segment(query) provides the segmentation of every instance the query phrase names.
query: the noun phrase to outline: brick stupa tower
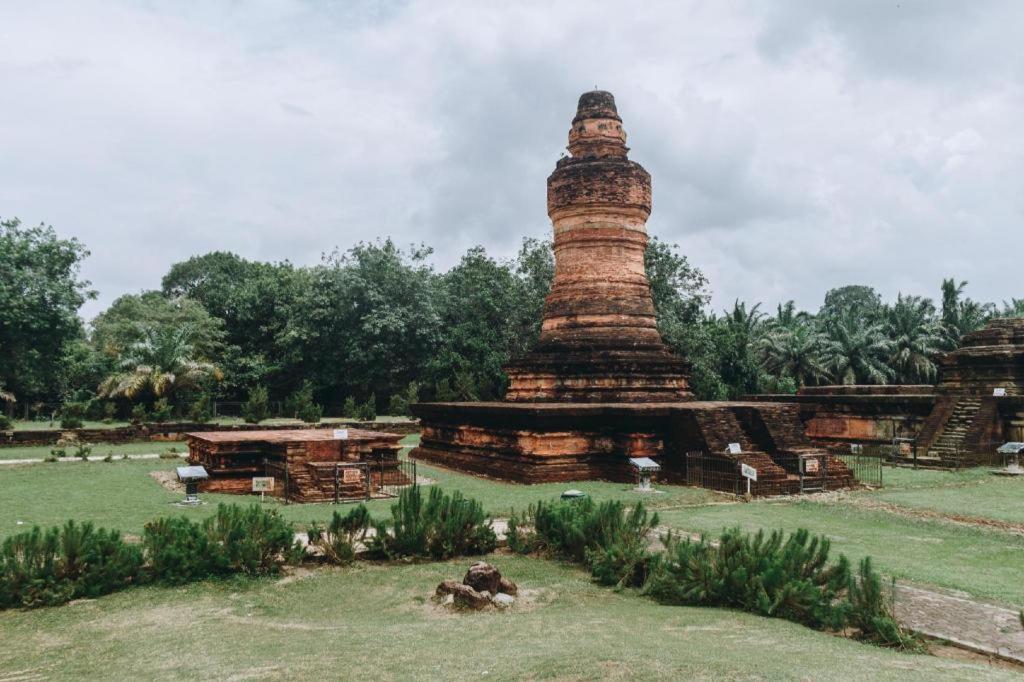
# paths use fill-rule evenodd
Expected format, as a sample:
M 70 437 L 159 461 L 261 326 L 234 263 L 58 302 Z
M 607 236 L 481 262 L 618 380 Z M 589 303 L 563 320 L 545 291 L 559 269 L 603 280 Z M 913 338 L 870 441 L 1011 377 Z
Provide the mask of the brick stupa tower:
M 530 355 L 506 367 L 511 383 L 505 400 L 516 402 L 675 402 L 693 399 L 688 389 L 689 364 L 666 348 L 658 331 L 643 259 L 648 240 L 645 225 L 651 211 L 651 177 L 641 165 L 627 158 L 626 136 L 611 92 L 595 91 L 582 94 L 569 134 L 569 156 L 561 159 L 547 181 L 548 212 L 554 228 L 555 274 L 551 292 L 547 298 L 539 343 Z
M 731 490 L 740 485 L 739 464 L 755 465 L 759 474 L 754 493 L 792 492 L 800 478 L 782 464 L 809 446 L 793 405 L 695 402 L 688 386 L 689 364 L 666 347 L 657 329 L 649 283 L 645 275 L 646 221 L 651 211 L 651 177 L 640 165 L 628 159 L 622 122 L 610 92 L 598 91 L 582 94 L 569 134 L 569 157 L 561 159 L 548 179 L 548 212 L 554 227 L 555 274 L 537 347 L 525 357 L 506 366 L 511 384 L 504 402 L 414 404 L 413 413 L 421 421 L 421 443 L 410 453 L 413 458 L 455 469 L 521 482 L 568 481 L 598 478 L 625 481 L 634 477 L 629 458 L 650 456 L 662 462 L 661 480 L 690 482 L 686 452 L 719 453 L 721 470 L 734 472 L 717 486 Z M 829 465 L 841 481 L 850 481 L 849 471 L 838 462 Z M 741 453 L 726 454 L 730 444 L 741 446 Z

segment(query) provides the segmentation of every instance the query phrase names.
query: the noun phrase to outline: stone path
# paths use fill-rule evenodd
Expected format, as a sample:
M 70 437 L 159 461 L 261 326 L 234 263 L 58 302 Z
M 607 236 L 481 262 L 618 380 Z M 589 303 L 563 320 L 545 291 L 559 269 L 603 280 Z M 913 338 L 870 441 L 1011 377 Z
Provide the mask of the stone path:
M 51 463 L 46 460 L 41 458 L 28 458 L 24 459 L 0 459 L 0 465 L 32 464 L 47 463 Z M 154 453 L 155 454 L 131 454 L 126 457 L 130 460 L 139 460 L 158 459 L 162 455 Z M 77 457 L 63 457 L 57 459 L 55 463 L 80 462 L 83 460 Z M 105 460 L 106 455 L 93 455 L 86 459 L 91 462 L 99 462 Z M 123 455 L 116 455 L 113 457 L 114 461 L 123 459 Z M 186 458 L 188 454 L 183 452 L 176 455 L 181 458 Z
M 955 646 L 1024 665 L 1024 629 L 1019 612 L 1006 608 L 938 591 L 897 583 L 894 598 L 895 615 L 900 624 L 910 630 L 926 636 L 947 641 Z M 693 540 L 700 540 L 700 534 L 682 532 L 678 529 L 659 527 L 654 530 L 656 538 L 651 541 L 651 548 L 658 551 L 664 548 L 660 538 L 671 530 L 677 535 L 689 536 Z

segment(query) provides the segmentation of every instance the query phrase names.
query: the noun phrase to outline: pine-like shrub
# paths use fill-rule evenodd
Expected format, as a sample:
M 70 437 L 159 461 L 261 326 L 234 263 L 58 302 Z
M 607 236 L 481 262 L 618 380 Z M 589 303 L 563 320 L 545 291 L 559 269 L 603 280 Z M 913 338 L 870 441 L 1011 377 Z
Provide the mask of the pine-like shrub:
M 371 394 L 364 403 L 357 406 L 355 417 L 361 421 L 374 421 L 377 415 L 376 408 L 376 398 L 375 394 Z
M 409 383 L 403 392 L 393 394 L 389 401 L 387 414 L 391 416 L 407 416 L 411 414 L 410 406 L 419 401 L 419 384 L 414 381 Z
M 79 402 L 67 402 L 62 405 L 61 410 L 60 427 L 66 429 L 76 429 L 83 427 L 83 420 L 86 410 L 86 404 Z
M 357 543 L 365 543 L 371 523 L 369 511 L 365 505 L 360 504 L 343 516 L 334 510 L 330 524 L 324 527 L 315 522 L 311 525 L 308 534 L 310 544 L 319 549 L 327 561 L 336 564 L 345 565 L 351 563 L 355 558 Z
M 169 584 L 182 584 L 230 572 L 225 555 L 214 546 L 209 535 L 201 525 L 183 516 L 159 518 L 146 524 L 143 533 L 143 543 L 150 576 L 158 582 Z
M 828 562 L 830 543 L 824 536 L 811 537 L 808 531 L 801 529 L 787 537 L 779 530 L 767 535 L 762 531 L 750 536 L 732 528 L 723 532 L 716 546 L 703 537 L 698 541 L 666 537 L 666 551 L 654 562 L 645 590 L 651 596 L 661 603 L 707 606 L 726 606 L 767 616 L 783 618 L 817 628 L 839 629 L 846 623 L 850 605 L 839 598 L 850 583 L 849 563 L 843 555 L 833 565 Z
M 525 515 L 511 515 L 507 536 L 509 547 L 519 553 L 542 552 L 589 567 L 596 581 L 602 584 L 621 586 L 638 586 L 644 583 L 651 558 L 648 537 L 659 520 L 657 514 L 649 514 L 641 503 L 627 511 L 620 501 L 610 501 L 598 504 L 589 498 L 569 501 L 540 502 L 530 507 Z
M 269 416 L 269 395 L 267 389 L 262 386 L 257 386 L 250 391 L 247 401 L 243 404 L 242 411 L 243 418 L 246 423 L 257 424 L 261 421 L 266 420 Z
M 401 491 L 398 502 L 391 507 L 392 523 L 378 523 L 371 547 L 375 553 L 392 559 L 411 557 L 427 557 L 439 560 L 453 557 L 487 553 L 494 550 L 497 540 L 490 521 L 479 502 L 465 498 L 457 490 L 450 495 L 435 487 L 431 489 L 425 501 L 420 486 L 412 486 Z
M 91 523 L 77 524 L 69 520 L 64 526 L 43 531 L 38 526 L 27 532 L 7 537 L 0 548 L 0 608 L 49 606 L 64 603 L 74 598 L 95 597 L 125 588 L 138 580 L 142 563 L 142 553 L 139 547 L 126 544 L 117 532 L 94 528 Z
M 130 414 L 130 419 L 133 424 L 142 424 L 148 421 L 149 417 L 148 411 L 146 405 L 143 403 L 138 403 L 132 407 Z
M 13 421 L 4 413 L 0 412 L 0 431 L 5 430 L 9 430 L 13 429 Z
M 172 407 L 166 398 L 160 398 L 154 402 L 153 408 L 149 417 L 156 423 L 164 423 L 171 419 L 172 415 Z
M 276 510 L 269 510 L 255 504 L 247 507 L 220 504 L 215 515 L 198 523 L 184 517 L 161 518 L 145 525 L 143 540 L 152 577 L 161 582 L 178 584 L 210 577 L 235 573 L 259 575 L 277 572 L 281 563 L 297 561 L 303 549 L 295 542 L 293 525 L 284 520 Z
M 189 406 L 187 415 L 189 420 L 196 423 L 207 423 L 213 419 L 213 413 L 210 395 L 204 392 L 199 394 Z
M 880 577 L 873 569 L 870 557 L 866 557 L 860 562 L 857 576 L 851 576 L 848 587 L 849 613 L 849 624 L 859 630 L 861 638 L 879 645 L 909 650 L 917 650 L 921 648 L 921 642 L 914 636 L 900 627 L 893 614 L 893 599 L 885 596 Z
M 302 386 L 289 398 L 288 403 L 291 411 L 295 417 L 307 423 L 318 423 L 322 417 L 322 407 L 315 402 L 312 387 L 308 382 L 304 382 Z

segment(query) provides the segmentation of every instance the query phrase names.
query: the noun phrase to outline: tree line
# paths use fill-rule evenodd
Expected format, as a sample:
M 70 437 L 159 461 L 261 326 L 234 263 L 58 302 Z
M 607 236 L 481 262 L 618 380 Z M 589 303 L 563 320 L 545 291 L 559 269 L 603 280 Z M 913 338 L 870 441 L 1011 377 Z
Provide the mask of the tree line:
M 315 266 L 250 261 L 228 252 L 212 252 L 171 265 L 158 290 L 121 296 L 86 325 L 78 316 L 79 308 L 95 294 L 79 272 L 88 251 L 78 240 L 62 238 L 50 226 L 25 227 L 17 220 L 0 221 L 0 400 L 31 414 L 34 406 L 61 402 L 94 418 L 207 416 L 211 400 L 245 400 L 252 397 L 285 403 L 289 414 L 322 405 L 328 412 L 407 413 L 409 403 L 419 400 L 500 400 L 507 383 L 501 366 L 528 351 L 538 336 L 544 300 L 554 273 L 551 244 L 527 238 L 513 259 L 496 260 L 481 247 L 470 248 L 456 265 L 441 273 L 429 264 L 429 246 L 401 248 L 388 238 L 328 254 Z M 693 389 L 700 399 L 720 399 L 760 392 L 791 392 L 804 385 L 827 383 L 915 383 L 935 381 L 937 354 L 955 348 L 963 334 L 983 326 L 992 315 L 1024 315 L 1024 298 L 999 304 L 976 302 L 965 295 L 966 282 L 944 280 L 938 305 L 929 298 L 901 295 L 887 304 L 871 287 L 855 285 L 829 290 L 818 312 L 798 311 L 791 300 L 767 315 L 759 305 L 736 301 L 731 311 L 712 311 L 707 277 L 673 246 L 652 238 L 645 260 L 660 328 L 667 343 L 694 362 Z

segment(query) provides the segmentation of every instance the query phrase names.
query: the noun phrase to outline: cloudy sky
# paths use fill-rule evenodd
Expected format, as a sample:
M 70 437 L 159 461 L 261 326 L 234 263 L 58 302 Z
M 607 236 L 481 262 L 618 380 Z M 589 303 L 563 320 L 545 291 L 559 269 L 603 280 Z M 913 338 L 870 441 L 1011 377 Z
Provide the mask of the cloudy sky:
M 1021 274 L 1024 237 L 1024 1 L 906 0 L 558 2 L 419 1 L 101 2 L 37 2 L 0 3 L 0 216 L 53 224 L 62 235 L 79 237 L 92 252 L 83 271 L 101 295 L 82 312 L 90 318 L 119 294 L 157 287 L 170 263 L 212 250 L 230 250 L 254 259 L 317 263 L 322 252 L 387 235 L 402 243 L 425 242 L 435 247 L 436 266 L 445 269 L 476 243 L 502 258 L 513 254 L 523 236 L 546 236 L 545 180 L 564 147 L 578 94 L 595 86 L 614 92 L 630 138 L 631 155 L 654 175 L 654 208 L 648 231 L 679 246 L 709 276 L 719 309 L 737 297 L 770 305 L 789 299 L 816 310 L 827 288 L 850 283 L 873 284 L 888 298 L 900 291 L 934 296 L 944 275 L 970 280 L 970 295 L 991 301 L 1024 296 Z

